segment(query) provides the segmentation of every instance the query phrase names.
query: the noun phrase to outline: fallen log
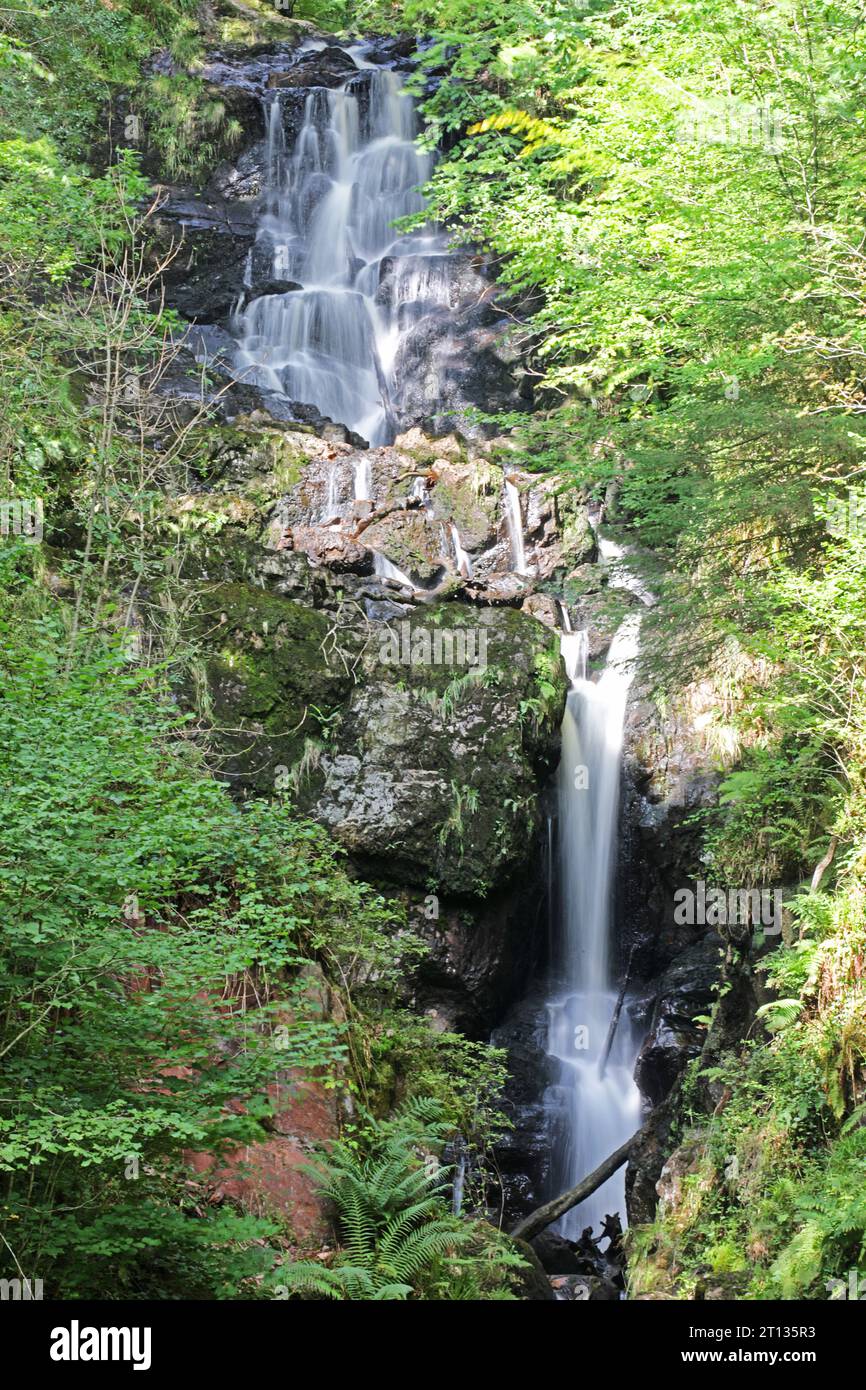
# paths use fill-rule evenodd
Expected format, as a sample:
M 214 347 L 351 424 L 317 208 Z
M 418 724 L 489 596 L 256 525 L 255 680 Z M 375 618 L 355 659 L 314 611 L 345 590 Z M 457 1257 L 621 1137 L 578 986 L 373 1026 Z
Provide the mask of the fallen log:
M 644 1126 L 599 1165 L 594 1171 L 575 1186 L 538 1208 L 520 1221 L 511 1232 L 511 1236 L 528 1241 L 566 1212 L 590 1196 L 627 1161 L 631 1150 L 637 1140 L 643 1136 L 647 1127 Z

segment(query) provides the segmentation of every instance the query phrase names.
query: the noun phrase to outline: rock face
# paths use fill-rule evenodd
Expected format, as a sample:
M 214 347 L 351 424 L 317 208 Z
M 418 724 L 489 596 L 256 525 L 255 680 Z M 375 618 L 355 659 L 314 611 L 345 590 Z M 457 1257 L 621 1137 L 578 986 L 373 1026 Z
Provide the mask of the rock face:
M 289 1219 L 291 1242 L 301 1250 L 315 1249 L 330 1238 L 329 1220 L 314 1180 L 307 1170 L 321 1146 L 337 1138 L 338 1131 L 335 1093 L 318 1084 L 299 1079 L 282 1087 L 268 1087 L 268 1096 L 274 1107 L 273 1136 L 234 1151 L 217 1163 L 211 1154 L 189 1154 L 190 1167 L 202 1176 L 211 1202 L 234 1201 L 256 1212 L 276 1212 Z
M 390 446 L 372 450 L 248 416 L 232 427 L 203 428 L 201 490 L 165 501 L 166 523 L 191 538 L 185 573 L 197 594 L 192 623 L 199 650 L 199 696 L 219 742 L 220 772 L 237 796 L 286 794 L 331 831 L 363 875 L 404 898 L 430 952 L 407 989 L 432 1026 L 483 1037 L 524 989 L 539 959 L 543 939 L 538 891 L 540 792 L 556 765 L 566 683 L 555 622 L 558 608 L 533 577 L 512 574 L 503 503 L 503 475 L 493 448 L 469 449 L 452 436 L 432 440 L 416 427 Z M 466 565 L 488 574 L 484 581 L 465 578 Z M 361 469 L 369 499 L 356 499 Z
M 314 813 L 373 874 L 386 868 L 390 879 L 418 884 L 432 881 L 445 894 L 480 898 L 503 886 L 528 868 L 537 827 L 537 781 L 554 764 L 565 691 L 556 640 L 531 618 L 510 609 L 471 609 L 448 603 L 429 607 L 375 633 L 366 648 L 333 745 L 322 757 L 323 784 Z M 469 663 L 473 650 L 484 662 Z
M 706 1036 L 706 1027 L 694 1021 L 709 1014 L 719 977 L 724 949 L 721 939 L 712 934 L 677 955 L 654 986 L 646 1036 L 637 1064 L 635 1077 L 643 1093 L 651 1103 L 658 1104 L 666 1097 L 690 1060 L 699 1055 Z

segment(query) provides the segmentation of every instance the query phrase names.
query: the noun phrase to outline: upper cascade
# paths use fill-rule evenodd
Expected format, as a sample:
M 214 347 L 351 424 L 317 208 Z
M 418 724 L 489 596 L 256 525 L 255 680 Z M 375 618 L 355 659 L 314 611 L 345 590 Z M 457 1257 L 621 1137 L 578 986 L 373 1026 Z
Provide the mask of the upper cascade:
M 315 406 L 322 414 L 352 429 L 373 445 L 391 442 L 396 431 L 394 408 L 399 360 L 407 333 L 426 316 L 450 303 L 457 258 L 449 254 L 446 234 L 429 226 L 410 234 L 394 229 L 398 220 L 425 211 L 421 188 L 432 172 L 433 156 L 418 147 L 418 115 L 402 74 L 366 62 L 357 46 L 343 50 L 357 67 L 339 88 L 312 88 L 306 97 L 300 128 L 293 142 L 287 141 L 281 90 L 269 91 L 265 97 L 266 161 L 265 180 L 247 283 L 300 286 L 251 298 L 240 317 L 235 368 L 244 380 Z

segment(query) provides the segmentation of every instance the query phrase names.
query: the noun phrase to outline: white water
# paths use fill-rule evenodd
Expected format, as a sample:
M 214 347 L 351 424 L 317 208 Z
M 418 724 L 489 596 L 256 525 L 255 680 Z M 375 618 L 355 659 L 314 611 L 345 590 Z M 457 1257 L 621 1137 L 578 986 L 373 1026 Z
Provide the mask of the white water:
M 471 579 L 473 575 L 472 559 L 462 545 L 456 524 L 452 522 L 450 526 L 450 533 L 454 550 L 455 561 L 458 571 L 464 578 Z
M 270 270 L 270 279 L 295 281 L 302 289 L 253 298 L 242 315 L 235 369 L 243 379 L 317 408 L 322 414 L 353 429 L 373 445 L 387 442 L 395 433 L 389 410 L 394 362 L 403 335 L 435 306 L 449 303 L 452 264 L 445 235 L 428 230 L 401 236 L 393 228 L 394 220 L 425 208 L 419 189 L 431 173 L 433 158 L 415 145 L 418 129 L 413 101 L 403 92 L 403 77 L 365 62 L 362 44 L 346 49 L 359 69 L 339 90 L 314 89 L 307 96 L 302 125 L 292 150 L 286 146 L 280 91 L 273 93 L 265 107 L 267 167 L 266 185 L 259 216 L 255 260 Z M 369 477 L 356 477 L 355 497 L 370 500 Z
M 388 558 L 379 552 L 374 552 L 374 574 L 378 577 L 392 580 L 410 589 L 415 590 L 416 586 L 410 577 L 393 564 Z
M 597 683 L 585 679 L 586 633 L 562 633 L 561 646 L 571 683 L 562 733 L 562 753 L 558 781 L 560 899 L 562 904 L 560 975 L 563 987 L 548 1000 L 548 1055 L 559 1063 L 559 1080 L 547 1090 L 545 1101 L 556 1150 L 551 1180 L 553 1193 L 560 1193 L 580 1181 L 637 1129 L 640 1119 L 640 1097 L 632 1075 L 639 1042 L 624 1008 L 603 1078 L 598 1071 L 616 1001 L 609 961 L 613 884 L 616 861 L 620 765 L 626 702 L 638 646 L 639 616 L 628 615 L 612 642 L 605 670 Z M 561 1218 L 559 1231 L 574 1240 L 586 1226 L 599 1227 L 605 1214 L 619 1212 L 624 1219 L 624 1170 L 617 1172 L 586 1201 Z
M 511 552 L 513 569 L 519 575 L 528 575 L 525 552 L 520 494 L 515 484 L 506 478 L 505 483 L 505 514 Z
M 365 454 L 360 454 L 357 461 L 354 474 L 354 492 L 355 500 L 373 500 L 371 464 Z

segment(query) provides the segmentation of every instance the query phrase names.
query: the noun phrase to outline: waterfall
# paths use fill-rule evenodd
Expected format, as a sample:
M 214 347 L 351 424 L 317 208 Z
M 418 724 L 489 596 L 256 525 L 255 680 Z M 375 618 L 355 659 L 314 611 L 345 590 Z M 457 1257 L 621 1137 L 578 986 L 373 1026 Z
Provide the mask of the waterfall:
M 314 88 L 307 94 L 300 128 L 291 150 L 286 143 L 282 92 L 269 93 L 265 103 L 266 175 L 252 259 L 259 283 L 266 279 L 268 292 L 251 299 L 241 317 L 234 369 L 244 380 L 317 408 L 324 415 L 351 428 L 373 445 L 389 442 L 395 433 L 390 411 L 394 363 L 403 335 L 426 314 L 450 302 L 452 263 L 445 234 L 428 229 L 409 235 L 395 232 L 394 220 L 424 211 L 420 188 L 431 175 L 432 156 L 418 148 L 415 105 L 403 89 L 404 77 L 363 60 L 363 45 L 345 48 L 358 68 L 339 89 Z M 369 477 L 356 477 L 355 498 L 370 500 Z
M 545 1103 L 555 1141 L 554 1192 L 562 1192 L 587 1175 L 639 1127 L 640 1097 L 632 1076 L 638 1045 L 625 1010 L 622 1014 L 603 1079 L 598 1067 L 616 1000 L 610 973 L 609 951 L 613 883 L 616 859 L 620 763 L 626 702 L 638 645 L 639 617 L 631 614 L 623 621 L 611 646 L 604 671 L 597 684 L 585 678 L 586 633 L 562 633 L 561 644 L 571 683 L 562 732 L 562 754 L 558 779 L 561 939 L 558 966 L 562 986 L 548 1000 L 548 1056 L 558 1064 L 559 1078 L 546 1092 Z M 586 1226 L 598 1227 L 605 1213 L 624 1212 L 624 1170 L 620 1170 L 586 1201 L 565 1215 L 558 1224 L 562 1234 L 574 1240 Z
M 322 520 L 326 522 L 332 521 L 339 516 L 339 508 L 337 466 L 333 464 L 329 472 L 326 502 Z
M 562 630 L 560 634 L 560 650 L 570 684 L 573 688 L 577 682 L 585 680 L 588 655 L 589 632 L 586 628 L 574 633 L 568 608 L 564 602 L 560 601 L 559 606 L 561 616 Z
M 523 524 L 520 501 L 520 494 L 515 484 L 506 478 L 505 483 L 505 514 L 511 552 L 513 569 L 519 576 L 528 574 L 526 562 L 523 532 Z
M 450 522 L 450 533 L 454 549 L 455 560 L 458 571 L 464 578 L 471 579 L 473 575 L 473 570 L 471 558 L 462 545 L 456 523 Z
M 400 570 L 385 556 L 379 552 L 374 552 L 374 574 L 378 577 L 391 580 L 415 591 L 416 586 L 409 576 Z
M 365 454 L 359 454 L 354 473 L 354 492 L 355 500 L 362 501 L 373 500 L 371 466 L 369 460 Z

